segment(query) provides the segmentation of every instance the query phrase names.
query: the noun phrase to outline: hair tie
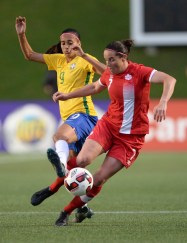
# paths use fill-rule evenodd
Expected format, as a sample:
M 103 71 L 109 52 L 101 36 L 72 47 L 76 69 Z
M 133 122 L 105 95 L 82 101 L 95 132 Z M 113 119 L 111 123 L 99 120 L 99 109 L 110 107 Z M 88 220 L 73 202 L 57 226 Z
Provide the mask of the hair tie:
M 65 36 L 68 35 L 66 34 L 71 35 L 80 41 L 80 40 L 77 35 L 71 32 L 64 32 L 66 33 L 62 33 L 61 36 Z
M 124 55 L 128 55 L 125 53 L 119 52 L 115 50 L 109 48 L 105 48 L 105 50 L 108 50 L 113 51 L 119 54 Z

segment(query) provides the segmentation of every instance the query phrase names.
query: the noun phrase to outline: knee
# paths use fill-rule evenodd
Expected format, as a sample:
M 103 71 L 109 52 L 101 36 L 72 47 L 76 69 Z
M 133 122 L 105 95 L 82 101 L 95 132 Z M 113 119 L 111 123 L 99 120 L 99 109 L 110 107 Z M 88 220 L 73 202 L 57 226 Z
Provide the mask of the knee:
M 81 155 L 83 156 L 79 155 L 78 156 L 76 162 L 77 160 L 77 166 L 80 167 L 84 168 L 88 165 L 91 164 L 91 158 L 90 157 L 86 155 Z
M 66 136 L 61 134 L 57 131 L 53 136 L 53 141 L 56 142 L 59 140 L 63 140 L 67 142 L 68 144 L 69 142 L 69 138 Z
M 57 141 L 56 136 L 56 134 L 54 134 L 52 138 L 54 143 L 55 142 Z

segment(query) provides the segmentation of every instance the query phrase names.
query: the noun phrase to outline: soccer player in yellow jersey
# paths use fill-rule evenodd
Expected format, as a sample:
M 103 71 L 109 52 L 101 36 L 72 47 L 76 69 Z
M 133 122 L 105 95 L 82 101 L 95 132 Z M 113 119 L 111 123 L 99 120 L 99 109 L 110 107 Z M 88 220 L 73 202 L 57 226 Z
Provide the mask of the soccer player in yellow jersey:
M 64 122 L 57 130 L 53 137 L 55 146 L 55 150 L 51 149 L 51 148 L 47 150 L 47 154 L 49 161 L 55 166 L 58 177 L 55 182 L 48 187 L 41 190 L 32 195 L 31 202 L 34 206 L 38 205 L 44 200 L 52 195 L 63 185 L 65 176 L 68 170 L 76 166 L 75 160 L 73 160 L 77 155 L 81 149 L 86 138 L 90 133 L 98 120 L 96 112 L 90 95 L 85 97 L 77 98 L 64 101 L 59 101 L 60 114 Z M 57 84 L 59 92 L 68 93 L 76 90 L 88 84 L 92 83 L 94 72 L 102 74 L 106 68 L 105 64 L 100 63 L 97 59 L 88 54 L 84 53 L 81 47 L 80 34 L 74 29 L 65 29 L 60 36 L 60 42 L 62 53 L 50 54 L 43 54 L 35 52 L 31 47 L 26 37 L 26 18 L 20 16 L 16 18 L 16 23 L 15 25 L 21 49 L 26 59 L 32 61 L 46 64 L 49 70 L 55 70 L 57 73 Z M 84 215 L 81 215 L 81 219 L 77 219 L 77 223 L 92 216 L 92 211 L 88 208 L 84 206 L 83 211 Z M 79 216 L 81 212 L 81 209 L 79 209 Z

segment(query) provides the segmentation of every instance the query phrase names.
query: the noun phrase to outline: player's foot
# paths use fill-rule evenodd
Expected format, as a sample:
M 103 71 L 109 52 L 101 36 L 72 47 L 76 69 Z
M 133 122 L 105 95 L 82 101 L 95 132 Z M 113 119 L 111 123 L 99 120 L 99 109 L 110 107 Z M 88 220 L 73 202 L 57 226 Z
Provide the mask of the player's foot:
M 34 193 L 31 198 L 31 204 L 34 206 L 36 206 L 40 204 L 47 198 L 54 194 L 54 192 L 52 192 L 49 188 L 48 186 L 47 188 L 45 188 L 41 190 Z
M 52 148 L 49 148 L 47 151 L 47 155 L 48 159 L 51 163 L 55 169 L 58 176 L 60 177 L 64 177 L 65 175 L 65 168 L 63 164 L 62 164 L 58 155 Z
M 94 214 L 94 212 L 89 207 L 85 206 L 81 208 L 78 208 L 76 213 L 75 214 L 75 219 L 74 217 L 73 222 L 78 223 L 80 223 L 87 218 L 91 218 Z
M 68 212 L 62 211 L 60 214 L 59 218 L 56 220 L 55 225 L 58 226 L 67 226 L 68 224 L 69 215 L 66 213 Z

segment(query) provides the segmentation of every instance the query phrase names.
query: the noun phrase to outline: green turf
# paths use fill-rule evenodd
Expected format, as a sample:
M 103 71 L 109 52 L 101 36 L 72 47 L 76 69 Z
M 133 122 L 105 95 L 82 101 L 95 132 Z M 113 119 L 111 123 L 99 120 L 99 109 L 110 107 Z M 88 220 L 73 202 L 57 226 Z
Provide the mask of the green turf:
M 122 242 L 187 242 L 187 185 L 186 180 L 187 162 L 187 153 L 180 154 L 174 153 L 167 154 L 163 153 L 154 154 L 150 153 L 145 153 L 140 156 L 136 162 L 128 171 L 124 170 L 119 173 L 106 183 L 100 195 L 91 202 L 90 206 L 95 212 L 94 218 L 86 220 L 81 224 L 76 225 L 70 222 L 70 225 L 66 227 L 55 227 L 54 223 L 59 214 L 60 210 L 65 206 L 72 197 L 67 191 L 63 188 L 56 194 L 37 207 L 30 206 L 30 198 L 33 192 L 47 185 L 54 180 L 55 174 L 51 166 L 45 158 L 45 155 L 17 156 L 2 154 L 0 156 L 0 176 L 1 180 L 0 189 L 1 196 L 0 205 L 0 242 L 3 243 L 57 242 Z M 92 173 L 101 164 L 102 156 L 95 163 L 88 168 Z M 70 220 L 74 217 L 71 215 Z

